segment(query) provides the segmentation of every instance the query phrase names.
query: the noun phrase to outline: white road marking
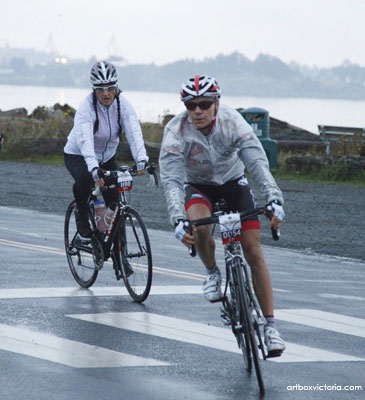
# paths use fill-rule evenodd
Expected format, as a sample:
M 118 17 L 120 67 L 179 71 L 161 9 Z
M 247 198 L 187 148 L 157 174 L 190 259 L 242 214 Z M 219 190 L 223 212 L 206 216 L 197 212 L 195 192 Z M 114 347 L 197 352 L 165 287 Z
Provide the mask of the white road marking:
M 57 248 L 45 246 L 29 244 L 27 243 L 19 242 L 0 238 L 0 245 L 2 245 L 10 247 L 22 248 L 23 249 L 49 253 L 54 254 L 65 256 L 65 251 L 63 251 Z
M 124 353 L 58 337 L 53 335 L 33 331 L 26 328 L 17 327 L 0 324 L 0 349 L 19 354 L 25 355 L 76 368 L 95 368 L 118 367 L 162 366 L 167 366 L 171 364 L 158 360 L 134 356 Z
M 11 247 L 21 248 L 26 250 L 30 250 L 65 256 L 65 250 L 63 250 L 53 247 L 37 245 L 26 243 L 19 242 L 0 238 L 0 245 Z M 205 275 L 188 272 L 153 266 L 153 272 L 165 275 L 181 277 L 184 278 L 201 282 L 203 282 L 205 278 Z M 281 292 L 289 293 L 292 291 L 281 289 L 273 288 L 274 291 Z M 134 264 L 142 267 L 146 267 L 141 264 Z M 110 265 L 112 264 L 110 261 L 105 263 Z M 223 278 L 223 284 L 225 284 L 225 280 Z
M 324 298 L 339 299 L 349 300 L 360 301 L 365 301 L 365 298 L 363 297 L 346 295 L 328 294 L 319 294 L 319 296 Z
M 351 317 L 339 314 L 331 313 L 318 310 L 308 309 L 284 309 L 275 311 L 275 318 L 281 320 L 327 330 L 344 334 L 347 334 L 364 338 L 365 336 L 365 320 L 359 318 Z
M 86 297 L 109 296 L 129 296 L 127 289 L 123 286 L 113 286 L 111 287 L 95 287 L 87 289 L 79 287 L 63 287 L 41 288 L 24 288 L 4 289 L 0 289 L 0 299 L 13 299 L 36 298 L 49 298 L 72 297 Z M 202 295 L 202 289 L 201 285 L 178 285 L 156 286 L 152 285 L 150 295 Z
M 77 314 L 67 315 L 68 317 L 109 326 L 164 338 L 207 347 L 224 351 L 241 354 L 241 352 L 233 335 L 229 328 L 221 328 L 191 321 L 149 313 L 141 312 L 132 312 L 128 313 L 109 313 L 87 314 Z M 289 343 L 287 343 L 287 348 L 284 354 L 279 358 L 268 359 L 271 361 L 278 362 L 303 362 L 326 361 L 365 361 L 364 359 L 347 355 Z
M 115 287 L 97 287 L 86 289 L 75 287 L 51 288 L 36 288 L 14 289 L 0 289 L 0 299 L 10 299 L 33 298 L 46 298 L 69 297 L 84 297 L 107 296 L 129 296 L 129 294 L 124 286 L 119 286 Z M 175 285 L 163 286 L 153 286 L 152 284 L 150 295 L 173 295 L 202 294 L 202 289 L 200 285 L 186 286 Z

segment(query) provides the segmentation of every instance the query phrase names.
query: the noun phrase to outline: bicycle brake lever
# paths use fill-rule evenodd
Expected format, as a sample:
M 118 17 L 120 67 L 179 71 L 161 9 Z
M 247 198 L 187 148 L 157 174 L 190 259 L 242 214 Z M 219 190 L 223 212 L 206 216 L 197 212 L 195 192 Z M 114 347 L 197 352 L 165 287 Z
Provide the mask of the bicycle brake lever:
M 156 171 L 156 167 L 154 163 L 150 163 L 152 164 L 146 168 L 147 171 L 149 175 L 149 181 L 147 185 L 147 187 L 154 187 L 154 186 L 158 187 L 158 179 Z
M 191 256 L 191 257 L 195 257 L 196 255 L 196 250 L 195 245 L 191 245 L 193 246 L 190 248 L 189 247 L 189 252 Z
M 276 241 L 280 239 L 280 230 L 279 228 L 275 230 L 274 228 L 271 228 L 271 231 L 273 239 L 274 240 Z
M 92 191 L 92 195 L 97 197 L 98 196 L 102 195 L 101 194 L 101 190 L 99 186 L 98 186 Z

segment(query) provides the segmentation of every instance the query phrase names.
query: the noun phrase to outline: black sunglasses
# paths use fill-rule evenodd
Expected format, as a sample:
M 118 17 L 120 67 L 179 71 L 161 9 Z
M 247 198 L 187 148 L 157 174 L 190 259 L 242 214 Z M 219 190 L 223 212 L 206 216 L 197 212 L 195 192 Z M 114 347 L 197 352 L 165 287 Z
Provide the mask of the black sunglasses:
M 198 107 L 198 105 L 201 110 L 207 110 L 216 102 L 212 101 L 204 101 L 200 102 L 196 102 L 198 103 L 192 102 L 187 102 L 186 101 L 185 106 L 189 111 L 193 111 Z

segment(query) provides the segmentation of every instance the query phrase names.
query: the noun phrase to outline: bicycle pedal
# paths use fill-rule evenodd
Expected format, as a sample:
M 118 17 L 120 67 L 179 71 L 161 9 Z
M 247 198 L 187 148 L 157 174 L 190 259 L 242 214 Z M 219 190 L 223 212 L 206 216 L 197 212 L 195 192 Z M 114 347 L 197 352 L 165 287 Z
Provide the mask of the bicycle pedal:
M 233 324 L 232 323 L 229 315 L 227 311 L 223 309 L 221 309 L 221 319 L 223 323 L 225 326 L 229 326 Z
M 210 303 L 214 303 L 223 302 L 224 298 L 222 296 L 222 298 L 214 300 L 210 300 Z
M 89 238 L 76 237 L 74 242 L 76 246 L 77 245 L 86 245 L 86 246 L 91 244 L 93 239 Z
M 280 357 L 282 355 L 283 351 L 281 350 L 272 350 L 272 351 L 267 353 L 266 358 L 271 358 Z

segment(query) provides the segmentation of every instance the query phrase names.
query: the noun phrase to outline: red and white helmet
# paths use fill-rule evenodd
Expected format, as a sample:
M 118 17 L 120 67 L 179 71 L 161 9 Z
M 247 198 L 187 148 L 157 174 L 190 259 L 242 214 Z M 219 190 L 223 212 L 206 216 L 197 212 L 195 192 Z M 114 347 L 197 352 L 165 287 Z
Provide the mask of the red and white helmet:
M 197 75 L 187 80 L 187 81 L 182 84 L 182 88 L 180 93 L 182 102 L 186 102 L 192 99 L 200 96 L 213 98 L 215 99 L 219 99 L 221 95 L 221 90 L 217 82 L 214 78 L 207 75 Z
M 118 73 L 114 65 L 106 61 L 102 61 L 100 62 L 96 62 L 93 66 L 90 72 L 90 82 L 94 88 L 105 84 L 116 85 L 118 82 Z

